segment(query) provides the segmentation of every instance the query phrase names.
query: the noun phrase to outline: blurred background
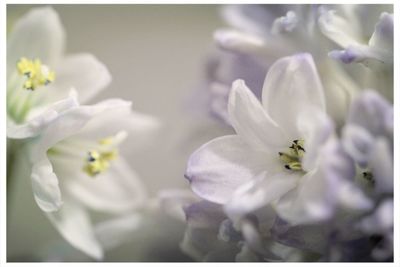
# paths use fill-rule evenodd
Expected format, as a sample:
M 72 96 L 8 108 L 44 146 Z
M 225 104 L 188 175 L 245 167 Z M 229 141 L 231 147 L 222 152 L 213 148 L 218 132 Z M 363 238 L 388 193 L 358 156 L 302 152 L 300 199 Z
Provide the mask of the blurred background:
M 183 176 L 188 156 L 203 143 L 217 136 L 223 135 L 229 130 L 207 118 L 196 114 L 195 102 L 188 100 L 201 80 L 202 70 L 208 54 L 213 48 L 212 34 L 215 29 L 224 25 L 218 14 L 220 6 L 214 5 L 53 5 L 54 9 L 58 12 L 67 34 L 67 53 L 89 52 L 93 54 L 109 68 L 113 78 L 111 85 L 92 102 L 110 97 L 119 97 L 132 101 L 134 110 L 158 117 L 163 122 L 163 127 L 153 144 L 145 150 L 137 151 L 121 151 L 146 184 L 151 196 L 155 196 L 158 190 L 172 188 L 190 188 Z M 34 201 L 29 177 L 21 177 L 16 183 L 8 202 L 7 219 L 7 247 L 8 261 L 25 261 L 46 260 L 49 249 L 62 248 L 70 251 L 73 258 L 62 259 L 84 261 L 90 259 L 74 250 L 63 241 Z M 180 252 L 179 243 L 182 239 L 185 227 L 183 223 L 161 213 L 150 216 L 147 221 L 131 238 L 129 242 L 106 253 L 105 261 L 189 261 L 192 260 Z M 31 8 L 39 5 L 7 5 L 7 29 L 11 29 L 14 22 Z

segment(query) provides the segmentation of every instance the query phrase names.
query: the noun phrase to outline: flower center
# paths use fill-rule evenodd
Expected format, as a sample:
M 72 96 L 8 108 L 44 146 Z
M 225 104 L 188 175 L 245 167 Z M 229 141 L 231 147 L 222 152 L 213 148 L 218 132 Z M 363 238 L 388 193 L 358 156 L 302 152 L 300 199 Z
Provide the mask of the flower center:
M 55 72 L 50 70 L 46 65 L 42 64 L 39 59 L 32 60 L 22 57 L 17 64 L 17 69 L 20 75 L 25 75 L 26 79 L 23 84 L 23 88 L 33 91 L 39 87 L 47 85 L 55 80 Z
M 303 149 L 304 141 L 302 140 L 294 140 L 288 150 L 288 152 L 280 152 L 278 153 L 280 158 L 284 163 L 284 167 L 289 170 L 296 171 L 303 171 L 301 163 L 301 160 L 305 152 L 304 147 Z
M 85 159 L 85 163 L 83 167 L 83 171 L 89 176 L 94 177 L 101 173 L 102 173 L 108 170 L 110 166 L 112 161 L 116 159 L 118 155 L 118 150 L 115 148 L 118 143 L 120 143 L 121 139 L 125 137 L 125 134 L 122 138 L 121 134 L 117 134 L 116 136 L 112 136 L 102 139 L 98 140 L 97 144 L 98 144 L 97 148 L 89 151 L 87 156 Z

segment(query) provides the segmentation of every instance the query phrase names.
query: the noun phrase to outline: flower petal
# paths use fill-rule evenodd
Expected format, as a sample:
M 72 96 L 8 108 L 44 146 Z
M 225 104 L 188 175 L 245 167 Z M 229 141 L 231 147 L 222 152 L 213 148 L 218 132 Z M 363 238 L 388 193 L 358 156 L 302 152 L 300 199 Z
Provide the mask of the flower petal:
M 236 80 L 232 85 L 232 87 L 229 98 L 228 109 L 230 121 L 238 135 L 242 137 L 244 141 L 256 149 L 263 149 L 268 150 L 273 149 L 277 151 L 288 144 L 289 140 L 285 136 L 285 135 L 280 128 L 267 114 L 259 101 L 245 84 L 243 80 Z
M 34 197 L 37 203 L 41 209 L 45 212 L 52 212 L 57 210 L 61 207 L 63 203 L 61 198 L 61 194 L 57 177 L 53 171 L 52 165 L 46 156 L 44 156 L 33 164 L 31 176 Z
M 320 10 L 322 14 L 319 16 L 318 23 L 320 28 L 323 34 L 336 43 L 342 47 L 345 48 L 351 45 L 357 45 L 362 38 L 361 33 L 359 32 L 357 27 L 352 27 L 351 23 L 342 17 L 338 15 L 335 10 L 324 10 L 322 7 Z
M 132 238 L 132 233 L 137 230 L 143 223 L 143 217 L 138 214 L 134 213 L 125 215 L 119 217 L 106 220 L 95 225 L 94 233 L 97 238 L 105 251 L 110 250 L 128 241 Z
M 16 67 L 16 62 L 22 57 L 33 59 L 39 58 L 43 63 L 53 68 L 57 65 L 64 51 L 65 35 L 64 29 L 58 15 L 54 9 L 50 7 L 34 8 L 21 18 L 14 26 L 7 43 L 7 70 L 10 75 Z
M 388 125 L 388 119 L 393 119 L 393 106 L 386 100 L 376 92 L 372 90 L 366 90 L 355 99 L 354 100 L 350 108 L 347 122 L 350 124 L 354 124 L 366 129 L 370 133 L 375 136 L 380 135 L 389 136 L 392 131 L 389 123 Z
M 189 158 L 185 176 L 190 181 L 192 190 L 203 199 L 220 204 L 224 204 L 231 199 L 232 195 L 237 188 L 243 184 L 251 180 L 257 175 L 266 169 L 268 165 L 266 161 L 267 155 L 259 151 L 254 151 L 238 136 L 224 136 L 215 139 L 205 144 L 193 153 Z
M 268 175 L 263 173 L 256 178 L 239 187 L 234 193 L 231 200 L 225 205 L 224 209 L 227 215 L 235 222 L 239 220 L 244 216 L 257 210 L 267 205 L 272 201 L 278 199 L 296 186 L 299 176 L 295 174 L 280 173 L 273 175 Z
M 300 135 L 304 140 L 304 148 L 306 152 L 303 157 L 302 162 L 302 168 L 306 171 L 310 171 L 316 168 L 318 163 L 319 157 L 321 156 L 320 149 L 334 133 L 334 127 L 333 123 L 327 115 L 319 110 L 315 110 L 311 108 L 306 108 L 298 115 L 297 127 L 302 135 Z
M 97 176 L 93 179 L 85 175 L 85 173 L 76 177 L 70 177 L 65 183 L 65 187 L 69 194 L 82 204 L 97 211 L 101 211 L 115 214 L 118 213 L 122 213 L 131 211 L 139 207 L 145 203 L 146 193 L 145 188 L 137 174 L 132 170 L 123 158 L 118 158 L 112 162 L 110 169 L 106 172 Z
M 393 194 L 393 174 L 394 176 L 393 167 L 393 151 L 385 138 L 380 138 L 375 141 L 375 144 L 371 150 L 369 161 L 370 167 L 372 171 L 375 183 L 375 187 L 374 190 L 379 194 L 384 194 L 386 193 Z
M 347 153 L 362 167 L 366 167 L 368 162 L 369 156 L 371 152 L 374 143 L 374 139 L 372 135 L 365 129 L 356 125 L 349 124 L 344 127 L 342 133 L 342 140 L 343 146 Z
M 76 54 L 65 57 L 55 69 L 56 75 L 56 80 L 45 89 L 48 91 L 48 101 L 51 102 L 59 99 L 65 97 L 65 95 L 72 86 L 78 89 L 79 97 L 79 101 L 82 103 L 86 103 L 102 90 L 106 88 L 111 83 L 111 75 L 106 66 L 91 54 L 85 53 Z
M 109 99 L 90 106 L 81 106 L 70 109 L 59 116 L 44 130 L 35 146 L 32 154 L 35 155 L 46 152 L 50 148 L 60 141 L 78 133 L 90 120 L 96 116 L 100 116 L 115 109 L 122 108 L 126 106 L 131 106 L 130 102 L 118 99 Z
M 25 123 L 18 125 L 14 124 L 12 121 L 8 121 L 7 132 L 7 137 L 11 138 L 22 139 L 36 136 L 42 131 L 56 118 L 61 114 L 69 109 L 77 107 L 79 104 L 77 101 L 75 92 L 71 91 L 68 97 L 55 103 L 50 105 L 46 110 L 29 120 Z
M 94 230 L 91 223 L 87 213 L 81 206 L 71 201 L 66 201 L 61 209 L 57 212 L 45 213 L 53 225 L 66 240 L 73 246 L 77 249 L 82 251 L 97 260 L 101 260 L 103 257 L 103 250 L 95 236 Z
M 301 178 L 302 180 L 297 188 L 293 189 L 277 201 L 276 205 L 276 209 L 279 216 L 285 220 L 289 221 L 293 225 L 315 222 L 324 220 L 330 217 L 333 212 L 332 202 L 334 191 L 331 190 L 333 185 L 329 179 L 323 178 L 321 169 L 307 174 Z
M 270 68 L 265 79 L 262 96 L 263 105 L 269 116 L 282 128 L 292 141 L 301 137 L 296 124 L 298 115 L 306 108 L 312 108 L 321 112 L 325 112 L 325 102 L 323 88 L 314 62 L 311 55 L 304 53 L 282 58 L 275 62 Z
M 390 14 L 386 12 L 384 12 L 380 15 L 379 22 L 375 25 L 375 30 L 369 41 L 369 46 L 374 47 L 381 50 L 388 51 L 393 57 L 393 32 L 394 34 L 393 27 L 393 14 Z

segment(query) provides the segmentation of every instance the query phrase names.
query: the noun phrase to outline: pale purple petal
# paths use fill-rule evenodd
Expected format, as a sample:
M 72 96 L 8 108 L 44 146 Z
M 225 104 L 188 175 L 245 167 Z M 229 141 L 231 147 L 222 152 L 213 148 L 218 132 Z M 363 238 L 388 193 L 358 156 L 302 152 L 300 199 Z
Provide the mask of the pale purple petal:
M 255 151 L 238 136 L 233 135 L 231 136 L 224 136 L 213 140 L 205 144 L 193 153 L 189 158 L 185 176 L 190 181 L 192 190 L 200 197 L 219 204 L 223 204 L 230 200 L 234 192 L 238 187 L 252 179 L 267 168 L 267 155 L 261 151 Z

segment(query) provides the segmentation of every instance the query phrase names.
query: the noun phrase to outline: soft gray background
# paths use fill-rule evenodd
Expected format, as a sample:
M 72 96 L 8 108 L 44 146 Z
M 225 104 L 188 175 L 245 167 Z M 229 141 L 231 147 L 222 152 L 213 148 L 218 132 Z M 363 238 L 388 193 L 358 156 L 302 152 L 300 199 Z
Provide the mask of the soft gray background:
M 212 34 L 215 29 L 224 25 L 218 16 L 218 6 L 214 5 L 54 5 L 65 27 L 67 35 L 67 53 L 91 52 L 107 65 L 113 77 L 112 83 L 96 100 L 112 97 L 121 97 L 132 101 L 135 110 L 156 116 L 162 120 L 164 127 L 153 144 L 144 151 L 122 151 L 143 179 L 152 195 L 162 188 L 187 188 L 188 184 L 183 177 L 187 158 L 194 149 L 216 136 L 224 134 L 227 130 L 206 119 L 190 114 L 185 103 L 201 77 L 202 67 L 207 54 L 212 48 Z M 40 254 L 46 254 L 46 249 L 53 241 L 60 242 L 60 237 L 36 205 L 32 196 L 31 185 L 28 177 L 22 177 L 16 182 L 8 207 L 7 240 L 8 260 L 27 261 L 37 260 Z M 178 245 L 183 235 L 184 225 L 162 214 L 148 218 L 148 223 L 133 236 L 130 242 L 106 254 L 106 261 L 186 261 L 191 260 L 179 251 Z M 7 5 L 8 28 L 23 14 L 33 6 L 26 5 Z M 84 256 L 77 260 L 87 260 Z

